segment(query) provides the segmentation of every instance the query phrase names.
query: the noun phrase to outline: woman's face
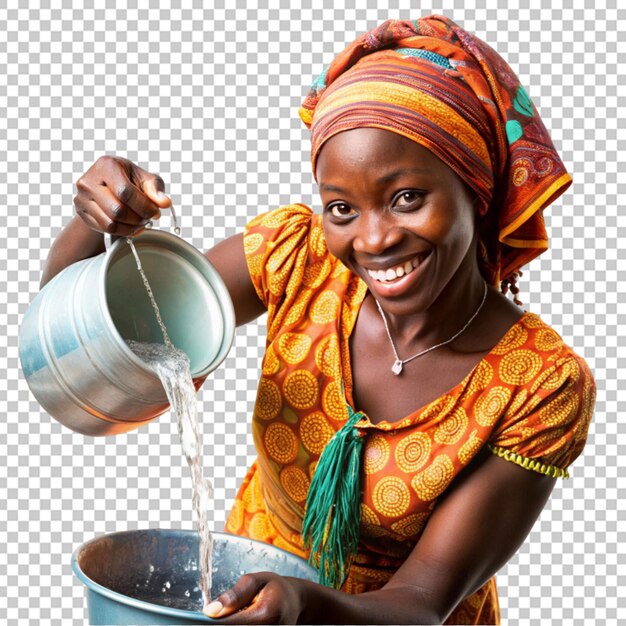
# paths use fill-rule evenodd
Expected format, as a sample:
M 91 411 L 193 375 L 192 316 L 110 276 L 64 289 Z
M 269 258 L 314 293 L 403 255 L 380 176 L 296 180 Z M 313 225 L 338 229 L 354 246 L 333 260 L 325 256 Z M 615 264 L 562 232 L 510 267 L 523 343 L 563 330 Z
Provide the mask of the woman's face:
M 477 277 L 475 229 L 475 204 L 469 190 L 455 172 L 427 149 L 409 139 L 382 129 L 363 128 L 341 132 L 327 141 L 320 152 L 316 171 L 323 207 L 323 225 L 327 244 L 331 253 L 363 279 L 374 296 L 390 314 L 404 315 L 426 311 L 443 292 Z

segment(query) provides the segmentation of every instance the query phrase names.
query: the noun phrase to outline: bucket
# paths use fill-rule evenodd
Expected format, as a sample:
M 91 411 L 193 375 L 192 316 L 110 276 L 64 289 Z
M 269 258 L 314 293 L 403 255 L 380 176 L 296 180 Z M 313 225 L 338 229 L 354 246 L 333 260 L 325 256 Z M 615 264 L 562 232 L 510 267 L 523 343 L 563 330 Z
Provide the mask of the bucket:
M 198 569 L 199 535 L 195 531 L 153 529 L 112 533 L 89 541 L 77 548 L 72 556 L 72 570 L 86 588 L 89 624 L 199 624 L 220 622 L 202 614 L 202 596 L 198 587 L 199 573 Z M 246 573 L 267 571 L 317 582 L 317 572 L 301 558 L 268 544 L 223 533 L 213 533 L 213 583 L 211 597 L 215 598 L 234 585 L 240 576 Z
M 107 252 L 67 267 L 45 286 L 34 299 L 25 314 L 20 328 L 19 353 L 22 369 L 31 391 L 42 407 L 54 418 L 72 430 L 91 436 L 115 434 L 131 430 L 159 416 L 170 407 L 159 377 L 127 347 L 126 340 L 163 344 L 162 334 L 131 250 L 125 239 L 118 239 Z M 222 362 L 231 346 L 235 328 L 233 305 L 222 279 L 203 254 L 179 237 L 166 231 L 146 230 L 133 240 L 172 343 L 187 354 L 191 362 L 191 374 L 197 388 L 208 374 Z

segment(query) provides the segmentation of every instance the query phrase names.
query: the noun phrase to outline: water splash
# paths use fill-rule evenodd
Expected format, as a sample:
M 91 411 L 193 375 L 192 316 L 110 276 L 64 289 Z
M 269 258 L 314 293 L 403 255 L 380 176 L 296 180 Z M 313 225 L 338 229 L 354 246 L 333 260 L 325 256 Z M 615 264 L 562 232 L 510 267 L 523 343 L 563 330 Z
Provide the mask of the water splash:
M 203 477 L 201 437 L 198 416 L 196 394 L 190 372 L 190 362 L 186 354 L 173 346 L 145 343 L 127 340 L 128 347 L 159 376 L 171 405 L 171 409 L 176 418 L 183 453 L 191 470 L 193 487 L 192 504 L 200 538 L 200 587 L 206 602 L 210 601 L 211 582 L 212 538 L 207 518 L 207 512 L 212 493 L 211 482 Z

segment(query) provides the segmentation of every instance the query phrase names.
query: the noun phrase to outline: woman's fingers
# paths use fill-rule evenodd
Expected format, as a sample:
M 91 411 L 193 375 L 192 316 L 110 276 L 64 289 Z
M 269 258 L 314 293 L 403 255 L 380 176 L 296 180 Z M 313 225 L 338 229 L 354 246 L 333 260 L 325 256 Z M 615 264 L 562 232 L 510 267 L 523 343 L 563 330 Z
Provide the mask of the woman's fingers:
M 228 616 L 250 605 L 259 592 L 264 587 L 265 582 L 261 574 L 248 574 L 241 577 L 233 587 L 222 594 L 205 607 L 203 611 L 207 616 L 214 618 L 219 618 Z
M 145 224 L 149 219 L 157 219 L 161 211 L 150 202 L 150 207 L 140 198 L 134 196 L 143 195 L 139 190 L 129 187 L 121 194 L 115 194 L 111 188 L 102 185 L 94 186 L 83 185 L 85 199 L 94 202 L 111 221 L 129 225 Z
M 144 228 L 149 221 L 160 218 L 161 209 L 171 205 L 171 201 L 163 191 L 164 183 L 161 178 L 142 169 L 126 159 L 106 156 L 99 159 L 77 182 L 78 193 L 74 199 L 77 213 L 91 229 L 122 236 L 135 234 Z
M 269 572 L 243 575 L 234 586 L 204 608 L 204 613 L 211 618 L 217 618 L 225 624 L 296 624 L 302 612 L 304 593 L 297 579 L 283 577 Z
M 82 195 L 78 195 L 74 200 L 76 212 L 90 228 L 96 231 L 121 236 L 128 236 L 134 234 L 141 228 L 143 228 L 146 222 L 140 218 L 134 220 L 130 219 L 135 223 L 127 223 L 120 221 L 114 214 L 120 210 L 116 208 L 116 200 L 105 187 L 104 190 L 98 201 L 94 199 L 89 199 L 89 196 Z

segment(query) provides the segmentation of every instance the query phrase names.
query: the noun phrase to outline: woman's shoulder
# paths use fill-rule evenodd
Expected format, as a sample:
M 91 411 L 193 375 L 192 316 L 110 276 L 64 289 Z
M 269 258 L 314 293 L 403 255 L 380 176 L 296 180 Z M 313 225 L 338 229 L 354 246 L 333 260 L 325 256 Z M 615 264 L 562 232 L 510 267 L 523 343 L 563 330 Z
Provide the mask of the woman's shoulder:
M 315 214 L 309 206 L 301 203 L 290 203 L 265 212 L 261 213 L 250 220 L 246 226 L 246 230 L 254 229 L 260 227 L 271 229 L 281 228 L 291 224 L 304 226 L 311 222 Z
M 545 389 L 555 390 L 554 383 L 559 380 L 559 385 L 595 386 L 592 372 L 584 358 L 561 336 L 559 332 L 535 313 L 526 310 L 491 350 L 485 359 L 494 374 L 491 382 L 498 385 L 506 384 L 514 395 L 532 396 Z
M 328 250 L 325 240 L 320 215 L 313 212 L 311 208 L 303 204 L 296 203 L 283 206 L 258 216 L 248 223 L 243 238 L 245 256 L 251 280 L 259 297 L 268 311 L 268 327 L 271 331 L 268 335 L 274 336 L 283 323 L 291 323 L 299 317 L 314 299 L 328 288 L 328 284 L 341 274 L 344 283 L 346 270 Z
M 526 349 L 533 350 L 545 363 L 562 364 L 569 362 L 575 362 L 590 373 L 590 369 L 585 360 L 569 343 L 565 341 L 559 332 L 545 321 L 537 314 L 526 310 L 518 321 L 517 328 L 513 328 L 509 340 L 522 343 Z
M 244 232 L 244 245 L 246 256 L 251 263 L 252 269 L 259 269 L 261 264 L 268 265 L 270 271 L 280 268 L 284 269 L 284 258 L 298 255 L 298 266 L 329 256 L 321 224 L 321 217 L 305 204 L 294 203 L 282 206 L 261 214 L 249 221 Z
M 555 329 L 534 313 L 526 311 L 491 353 L 489 370 L 493 377 L 485 392 L 489 399 L 507 397 L 489 439 L 492 451 L 526 467 L 535 461 L 543 474 L 543 467 L 556 468 L 550 475 L 567 475 L 566 469 L 583 449 L 594 407 L 596 386 L 591 370 L 584 359 L 567 343 Z M 479 422 L 485 410 L 485 400 L 480 397 L 476 403 Z

